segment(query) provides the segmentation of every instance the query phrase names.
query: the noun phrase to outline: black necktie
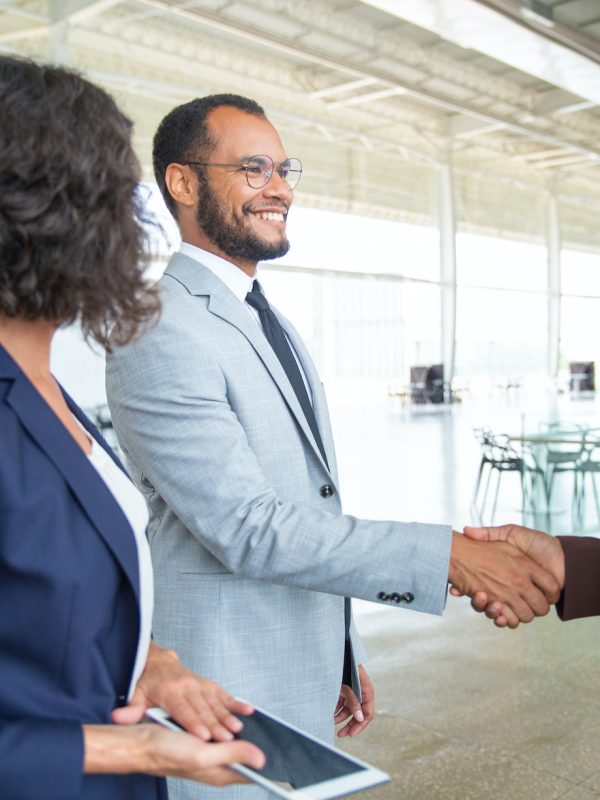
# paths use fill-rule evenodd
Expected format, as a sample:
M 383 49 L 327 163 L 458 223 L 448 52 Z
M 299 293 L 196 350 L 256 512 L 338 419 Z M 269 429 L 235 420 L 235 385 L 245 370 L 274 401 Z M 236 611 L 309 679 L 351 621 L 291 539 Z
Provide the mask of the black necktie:
M 281 364 L 297 397 L 324 461 L 328 463 L 312 406 L 309 399 L 301 373 L 284 331 L 261 291 L 258 283 L 255 279 L 251 292 L 246 295 L 246 302 L 257 310 L 265 335 Z
M 257 310 L 265 335 L 278 358 L 294 390 L 326 465 L 328 465 L 326 456 L 314 414 L 301 373 L 284 331 L 261 291 L 258 283 L 255 279 L 251 292 L 246 295 L 246 302 Z M 345 622 L 345 649 L 342 681 L 348 685 L 352 684 L 350 632 L 351 607 L 349 598 L 344 598 Z

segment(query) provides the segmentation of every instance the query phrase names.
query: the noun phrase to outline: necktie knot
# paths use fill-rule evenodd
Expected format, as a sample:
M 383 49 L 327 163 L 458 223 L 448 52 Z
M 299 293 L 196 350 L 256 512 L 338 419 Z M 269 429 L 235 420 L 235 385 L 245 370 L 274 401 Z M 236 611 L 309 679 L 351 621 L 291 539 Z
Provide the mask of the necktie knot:
M 246 298 L 247 303 L 258 311 L 264 311 L 269 310 L 269 305 L 265 297 L 260 290 L 258 282 L 255 280 L 253 283 L 251 292 L 247 293 Z

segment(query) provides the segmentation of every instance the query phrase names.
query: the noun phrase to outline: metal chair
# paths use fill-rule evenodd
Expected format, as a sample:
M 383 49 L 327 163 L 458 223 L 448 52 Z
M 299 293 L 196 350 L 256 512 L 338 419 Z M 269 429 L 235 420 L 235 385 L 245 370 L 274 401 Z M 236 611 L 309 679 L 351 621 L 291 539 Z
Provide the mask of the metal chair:
M 580 521 L 584 519 L 584 508 L 585 486 L 586 478 L 589 476 L 592 486 L 598 520 L 600 523 L 600 501 L 596 479 L 596 474 L 600 473 L 600 439 L 587 437 L 584 441 L 583 452 L 575 474 L 575 503 Z
M 557 421 L 543 426 L 549 434 L 561 432 L 568 433 L 581 433 L 581 441 L 565 444 L 546 445 L 545 454 L 545 469 L 546 491 L 549 502 L 550 500 L 556 475 L 563 473 L 572 473 L 574 477 L 574 486 L 573 497 L 574 503 L 578 495 L 577 474 L 585 451 L 584 434 L 582 427 L 576 423 L 568 423 Z
M 506 472 L 517 472 L 520 477 L 523 506 L 527 505 L 529 495 L 528 478 L 531 482 L 531 490 L 533 491 L 533 481 L 542 474 L 540 469 L 534 461 L 530 458 L 530 454 L 519 454 L 512 445 L 508 436 L 503 434 L 497 435 L 487 428 L 475 428 L 474 433 L 480 443 L 482 456 L 472 500 L 471 507 L 480 515 L 484 512 L 491 483 L 492 474 L 497 471 L 497 479 L 492 507 L 491 518 L 494 518 L 498 500 L 501 476 Z M 486 465 L 489 469 L 481 505 L 478 509 L 478 499 L 481 484 Z

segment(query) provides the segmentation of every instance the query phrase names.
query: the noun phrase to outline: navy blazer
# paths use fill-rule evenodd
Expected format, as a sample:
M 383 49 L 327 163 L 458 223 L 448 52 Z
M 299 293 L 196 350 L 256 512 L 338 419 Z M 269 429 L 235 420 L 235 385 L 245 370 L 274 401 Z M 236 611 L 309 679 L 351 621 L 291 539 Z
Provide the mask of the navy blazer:
M 0 798 L 10 800 L 167 800 L 164 780 L 142 775 L 83 775 L 82 723 L 109 723 L 112 709 L 124 703 L 133 668 L 139 634 L 139 575 L 135 539 L 126 517 L 80 447 L 6 351 L 0 346 Z M 68 407 L 86 429 L 119 463 L 95 428 L 65 392 Z

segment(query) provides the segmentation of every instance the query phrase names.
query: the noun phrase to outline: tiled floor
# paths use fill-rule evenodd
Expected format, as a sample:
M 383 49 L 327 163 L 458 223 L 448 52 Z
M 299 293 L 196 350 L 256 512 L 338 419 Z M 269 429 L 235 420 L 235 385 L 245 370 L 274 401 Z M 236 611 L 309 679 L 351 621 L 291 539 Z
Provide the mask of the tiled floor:
M 376 686 L 378 718 L 361 737 L 345 745 L 350 751 L 388 771 L 393 782 L 366 794 L 374 800 L 587 800 L 600 797 L 600 618 L 561 623 L 554 613 L 516 631 L 501 631 L 473 612 L 466 600 L 449 598 L 445 614 L 441 618 L 364 603 L 357 604 L 358 623 L 369 652 L 368 667 Z M 583 405 L 561 397 L 557 404 L 545 397 L 488 397 L 449 408 L 404 409 L 381 397 L 357 398 L 355 393 L 338 392 L 330 396 L 340 463 L 345 510 L 362 516 L 452 523 L 456 528 L 472 520 L 469 504 L 479 458 L 471 427 L 486 423 L 498 431 L 519 432 L 524 421 L 549 418 L 600 420 L 599 404 L 590 400 Z M 520 521 L 518 481 L 513 474 L 503 478 L 496 521 Z M 559 476 L 564 483 L 558 493 L 553 512 L 548 519 L 556 531 L 572 532 L 570 476 Z M 584 532 L 600 532 L 593 508 L 589 507 Z

